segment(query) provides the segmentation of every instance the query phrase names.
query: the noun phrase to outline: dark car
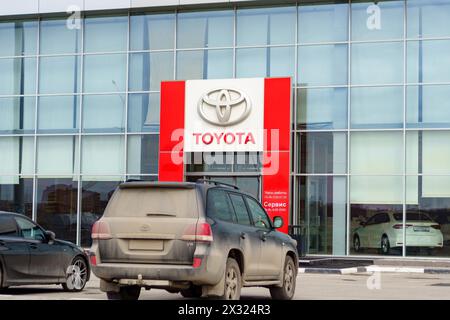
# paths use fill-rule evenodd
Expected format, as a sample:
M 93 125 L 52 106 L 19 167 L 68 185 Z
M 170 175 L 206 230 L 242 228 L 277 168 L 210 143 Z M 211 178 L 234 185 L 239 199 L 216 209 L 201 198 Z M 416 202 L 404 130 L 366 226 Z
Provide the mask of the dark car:
M 144 182 L 125 182 L 118 187 L 107 206 L 103 217 L 94 224 L 92 232 L 93 244 L 90 251 L 93 272 L 100 280 L 100 288 L 111 299 L 138 299 L 141 289 L 159 288 L 174 293 L 180 292 L 184 297 L 217 296 L 223 299 L 239 299 L 242 286 L 257 286 L 269 288 L 273 299 L 290 299 L 294 296 L 298 266 L 298 255 L 295 241 L 289 236 L 276 230 L 284 223 L 279 216 L 271 220 L 259 202 L 252 196 L 241 191 L 237 187 L 209 181 L 200 181 L 196 183 Z
M 28 218 L 19 214 L 4 212 L 0 212 L 0 288 L 6 288 L 10 286 L 37 284 L 61 284 L 65 291 L 82 291 L 90 277 L 90 267 L 88 257 L 82 249 L 72 243 L 56 239 L 53 232 L 45 230 Z

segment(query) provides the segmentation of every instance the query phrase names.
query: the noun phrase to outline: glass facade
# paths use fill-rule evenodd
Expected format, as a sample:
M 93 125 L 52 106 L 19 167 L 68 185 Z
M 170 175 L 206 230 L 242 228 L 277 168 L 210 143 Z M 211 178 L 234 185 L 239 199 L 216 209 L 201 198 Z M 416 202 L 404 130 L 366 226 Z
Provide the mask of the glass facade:
M 230 6 L 205 9 L 146 11 L 83 16 L 80 28 L 67 28 L 65 16 L 0 21 L 0 111 L 0 210 L 21 212 L 56 232 L 59 237 L 90 246 L 90 226 L 102 213 L 115 187 L 127 178 L 157 180 L 159 127 L 160 81 L 173 80 L 287 76 L 293 79 L 292 137 L 291 232 L 302 234 L 308 254 L 421 256 L 450 257 L 450 120 L 450 0 L 398 0 L 394 1 L 355 1 L 303 2 L 274 6 Z M 245 164 L 227 164 L 192 164 L 187 167 L 188 181 L 203 176 L 237 184 L 258 196 L 261 187 L 260 164 L 250 161 Z

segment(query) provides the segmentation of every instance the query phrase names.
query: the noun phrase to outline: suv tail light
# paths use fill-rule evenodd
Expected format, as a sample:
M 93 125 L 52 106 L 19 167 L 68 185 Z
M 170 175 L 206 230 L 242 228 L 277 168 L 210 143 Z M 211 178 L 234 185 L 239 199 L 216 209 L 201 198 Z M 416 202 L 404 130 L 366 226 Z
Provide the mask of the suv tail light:
M 213 240 L 212 230 L 210 224 L 209 224 L 205 222 L 200 222 L 196 224 L 193 224 L 187 227 L 182 238 L 182 239 L 187 241 L 206 242 L 212 242 Z
M 93 225 L 92 230 L 92 236 L 91 236 L 93 240 L 105 240 L 112 239 L 112 236 L 110 230 L 109 225 L 106 221 L 99 220 Z
M 395 229 L 401 229 L 403 228 L 403 224 L 396 224 L 392 227 Z M 413 226 L 410 224 L 406 224 L 405 227 L 408 228 Z

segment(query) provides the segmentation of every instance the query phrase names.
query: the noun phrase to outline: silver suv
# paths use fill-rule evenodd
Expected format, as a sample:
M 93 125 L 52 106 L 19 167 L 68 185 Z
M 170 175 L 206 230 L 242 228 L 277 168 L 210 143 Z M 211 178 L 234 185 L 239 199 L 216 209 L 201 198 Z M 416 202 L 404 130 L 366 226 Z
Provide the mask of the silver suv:
M 196 183 L 126 182 L 118 187 L 107 206 L 103 217 L 94 224 L 92 231 L 93 244 L 90 251 L 92 268 L 95 275 L 101 279 L 100 289 L 107 293 L 108 299 L 138 299 L 142 288 L 148 289 L 155 288 L 164 289 L 173 293 L 180 293 L 185 297 L 217 296 L 223 299 L 239 299 L 242 286 L 260 286 L 268 288 L 273 299 L 292 299 L 295 290 L 298 261 L 296 241 L 287 235 L 277 231 L 283 224 L 281 217 L 275 217 L 273 223 L 257 199 L 233 186 L 207 180 L 203 180 Z

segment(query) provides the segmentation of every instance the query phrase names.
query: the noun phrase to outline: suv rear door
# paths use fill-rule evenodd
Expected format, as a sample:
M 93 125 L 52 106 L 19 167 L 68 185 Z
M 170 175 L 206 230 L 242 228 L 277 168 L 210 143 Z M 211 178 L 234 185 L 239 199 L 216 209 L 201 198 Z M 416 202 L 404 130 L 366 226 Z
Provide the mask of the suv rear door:
M 257 232 L 257 229 L 252 225 L 252 221 L 243 197 L 241 194 L 233 192 L 228 192 L 234 211 L 237 224 L 236 226 L 236 230 L 239 234 L 240 240 L 240 247 L 244 253 L 245 275 L 244 273 L 245 280 L 252 280 L 259 279 L 259 270 L 261 246 L 261 241 Z
M 108 227 L 112 239 L 98 241 L 101 262 L 130 263 L 179 264 L 192 264 L 195 247 L 195 240 L 185 235 L 195 229 L 199 218 L 199 202 L 198 191 L 193 184 L 156 184 L 129 183 L 120 186 L 115 192 L 106 209 L 103 217 L 100 221 Z
M 273 227 L 270 219 L 260 204 L 255 199 L 245 196 L 246 201 L 253 220 L 254 226 L 259 230 L 257 231 L 261 244 L 261 250 L 259 268 L 259 274 L 267 279 L 278 278 L 283 269 L 282 265 L 283 261 L 283 252 L 282 241 L 277 235 L 275 230 Z

